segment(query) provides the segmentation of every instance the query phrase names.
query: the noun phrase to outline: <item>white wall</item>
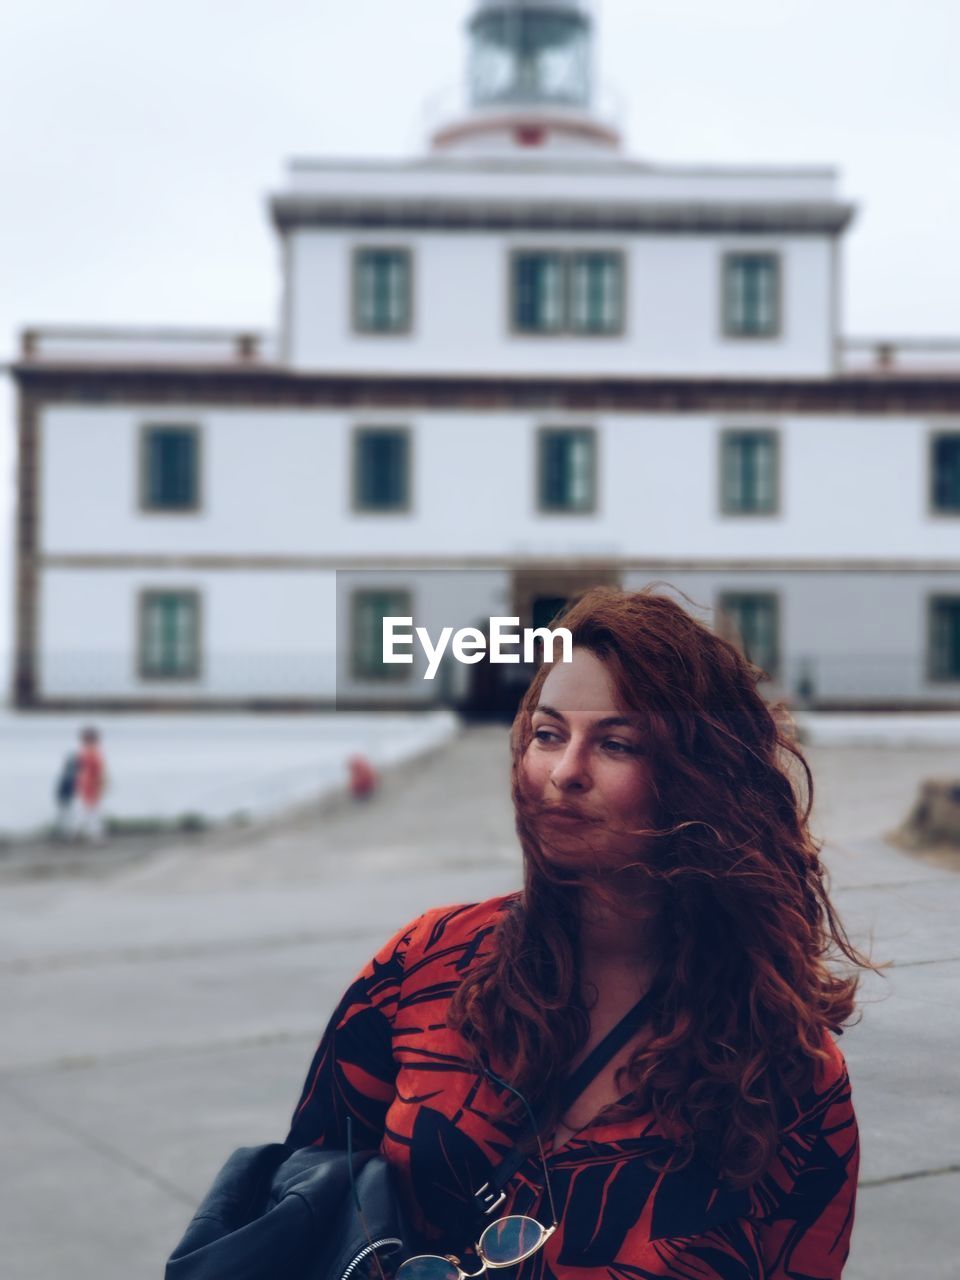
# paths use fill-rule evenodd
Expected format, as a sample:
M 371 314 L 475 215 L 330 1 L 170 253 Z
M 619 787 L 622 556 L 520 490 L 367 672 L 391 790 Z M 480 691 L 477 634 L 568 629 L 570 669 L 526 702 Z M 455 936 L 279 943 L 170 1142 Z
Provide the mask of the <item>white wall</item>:
M 960 701 L 960 682 L 929 681 L 927 666 L 929 643 L 929 598 L 934 595 L 960 595 L 960 573 L 886 572 L 811 572 L 782 570 L 748 572 L 669 573 L 669 583 L 694 601 L 692 610 L 712 626 L 719 597 L 724 593 L 757 592 L 774 594 L 779 602 L 781 673 L 775 689 L 790 698 L 796 697 L 802 676 L 807 676 L 817 699 L 928 702 Z M 649 573 L 631 572 L 624 575 L 623 586 L 638 590 L 650 583 Z
M 364 412 L 217 410 L 186 405 L 159 413 L 147 407 L 58 407 L 45 410 L 42 422 L 41 552 L 47 555 L 192 555 L 329 557 L 334 563 L 356 557 L 405 556 L 747 558 L 752 560 L 958 558 L 960 517 L 930 515 L 927 508 L 929 435 L 936 425 L 960 430 L 957 420 L 825 416 L 430 412 Z M 197 514 L 157 514 L 140 511 L 136 457 L 142 423 L 196 422 L 202 434 L 202 508 Z M 594 425 L 599 451 L 599 504 L 595 515 L 540 515 L 535 508 L 536 431 L 543 425 Z M 719 513 L 719 438 L 722 428 L 754 425 L 778 429 L 781 435 L 782 507 L 777 516 L 724 516 Z M 351 508 L 351 430 L 363 424 L 408 426 L 412 433 L 412 511 L 401 515 L 357 514 Z
M 401 570 L 341 574 L 337 585 L 332 573 L 87 570 L 44 570 L 41 581 L 40 697 L 198 699 L 373 697 L 378 700 L 431 701 L 440 693 L 464 696 L 470 670 L 447 660 L 433 685 L 421 680 L 425 663 L 418 647 L 415 663 L 395 685 L 350 680 L 348 661 L 336 670 L 334 644 L 346 655 L 350 641 L 348 600 L 353 590 L 403 587 L 411 592 L 414 621 L 436 638 L 442 626 L 470 626 L 492 615 L 512 612 L 509 572 Z M 634 571 L 623 573 L 623 586 L 638 590 L 655 577 L 686 593 L 696 612 L 710 623 L 721 592 L 770 592 L 779 598 L 781 673 L 775 690 L 793 698 L 806 674 L 819 700 L 960 701 L 960 682 L 931 682 L 927 677 L 929 596 L 960 593 L 960 574 L 807 572 L 776 570 L 689 573 L 668 570 L 662 574 Z M 200 593 L 202 676 L 193 682 L 142 681 L 137 674 L 137 599 L 142 589 L 185 588 Z
M 625 376 L 752 374 L 810 376 L 829 374 L 833 367 L 832 241 L 825 236 L 576 235 L 544 232 L 527 234 L 355 232 L 299 229 L 289 235 L 288 280 L 290 330 L 285 348 L 294 367 L 302 370 L 439 373 L 620 375 Z M 509 253 L 519 248 L 612 249 L 625 251 L 627 279 L 626 330 L 622 337 L 529 336 L 510 332 Z M 352 250 L 364 244 L 409 247 L 413 255 L 413 326 L 411 334 L 385 337 L 352 333 Z M 768 339 L 728 339 L 721 333 L 721 262 L 724 251 L 772 251 L 782 253 L 783 327 L 779 337 Z
M 299 698 L 333 697 L 335 689 L 335 574 L 331 572 L 215 572 L 48 569 L 42 573 L 40 591 L 40 693 L 42 697 L 75 697 L 236 698 L 252 695 Z M 201 678 L 189 681 L 141 680 L 138 674 L 138 598 L 141 590 L 195 590 L 200 596 Z

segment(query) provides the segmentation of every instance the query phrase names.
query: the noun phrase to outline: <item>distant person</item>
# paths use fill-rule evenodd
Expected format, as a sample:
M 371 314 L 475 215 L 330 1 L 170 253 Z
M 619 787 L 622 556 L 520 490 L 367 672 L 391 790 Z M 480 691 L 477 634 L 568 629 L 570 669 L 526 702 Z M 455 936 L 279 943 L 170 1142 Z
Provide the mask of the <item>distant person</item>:
M 106 784 L 106 770 L 104 758 L 100 746 L 100 734 L 95 728 L 85 728 L 80 735 L 81 746 L 77 761 L 76 790 L 78 808 L 76 823 L 77 835 L 96 843 L 101 843 L 104 837 L 101 804 Z
M 62 838 L 69 837 L 73 828 L 73 813 L 76 790 L 79 757 L 77 752 L 70 752 L 65 759 L 57 779 L 54 792 L 57 809 L 56 832 Z
M 356 755 L 349 759 L 348 764 L 350 793 L 355 800 L 368 800 L 377 790 L 379 780 L 377 773 L 372 764 L 363 755 Z

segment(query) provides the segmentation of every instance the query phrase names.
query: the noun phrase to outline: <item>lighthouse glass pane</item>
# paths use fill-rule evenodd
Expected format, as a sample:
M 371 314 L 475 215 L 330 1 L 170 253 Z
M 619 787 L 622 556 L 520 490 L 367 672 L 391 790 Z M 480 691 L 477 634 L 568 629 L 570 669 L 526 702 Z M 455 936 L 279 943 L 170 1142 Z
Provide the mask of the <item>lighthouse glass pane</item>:
M 595 508 L 595 460 L 596 448 L 594 431 L 587 429 L 559 429 L 541 431 L 539 451 L 539 504 L 542 511 L 575 513 L 592 512 Z
M 724 328 L 727 336 L 750 337 L 774 336 L 780 332 L 780 260 L 775 254 L 730 254 L 725 258 L 724 277 Z
M 929 626 L 930 630 L 930 649 L 929 676 L 932 681 L 960 681 L 960 597 L 934 597 L 930 602 Z
M 198 433 L 194 427 L 147 427 L 144 437 L 143 505 L 146 510 L 161 511 L 192 511 L 198 506 Z
M 535 11 L 510 3 L 477 15 L 471 26 L 471 97 L 474 105 L 513 103 L 560 103 L 577 106 L 588 106 L 590 98 L 590 45 L 588 20 L 581 14 L 545 10 Z
M 513 309 L 515 329 L 520 332 L 557 332 L 563 327 L 565 304 L 564 260 L 562 255 L 551 253 L 518 253 L 513 260 Z
M 410 256 L 407 250 L 365 249 L 357 252 L 355 260 L 355 302 L 356 326 L 359 331 L 369 333 L 401 333 L 409 330 L 411 317 Z
M 778 484 L 779 472 L 779 442 L 776 433 L 769 431 L 730 431 L 721 436 L 721 510 L 727 514 L 775 514 L 779 504 Z
M 383 618 L 388 617 L 412 617 L 412 602 L 410 593 L 405 591 L 357 591 L 353 596 L 351 649 L 353 675 L 355 679 L 374 680 L 408 680 L 412 670 L 411 664 L 383 663 Z M 412 648 L 398 647 L 398 653 L 412 653 Z
M 940 513 L 960 514 L 960 434 L 937 435 L 932 442 L 932 491 L 931 495 L 933 511 Z
M 355 506 L 359 511 L 378 512 L 394 512 L 408 510 L 410 493 L 409 476 L 409 434 L 402 429 L 360 429 L 355 435 Z
M 573 258 L 571 283 L 572 327 L 576 332 L 591 333 L 619 333 L 623 326 L 622 301 L 622 258 L 616 253 L 592 253 L 579 255 Z
M 777 678 L 779 667 L 779 609 L 777 596 L 767 593 L 728 593 L 720 596 L 719 610 L 727 627 L 730 628 L 748 660 L 760 668 L 772 679 Z
M 190 679 L 198 676 L 199 666 L 198 635 L 198 598 L 193 593 L 147 592 L 141 599 L 141 653 L 140 668 L 142 677 L 154 679 Z

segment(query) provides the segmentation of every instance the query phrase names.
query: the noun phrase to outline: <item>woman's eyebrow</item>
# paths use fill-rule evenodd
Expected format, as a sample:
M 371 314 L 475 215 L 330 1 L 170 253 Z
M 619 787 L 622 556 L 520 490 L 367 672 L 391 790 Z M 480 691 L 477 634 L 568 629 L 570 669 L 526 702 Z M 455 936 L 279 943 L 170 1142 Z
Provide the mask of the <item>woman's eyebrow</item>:
M 642 726 L 639 721 L 626 717 L 615 716 L 604 718 L 594 722 L 595 726 L 604 728 L 611 727 L 625 727 L 640 731 Z M 539 712 L 566 723 L 566 717 L 556 709 L 544 704 L 538 704 L 533 713 Z

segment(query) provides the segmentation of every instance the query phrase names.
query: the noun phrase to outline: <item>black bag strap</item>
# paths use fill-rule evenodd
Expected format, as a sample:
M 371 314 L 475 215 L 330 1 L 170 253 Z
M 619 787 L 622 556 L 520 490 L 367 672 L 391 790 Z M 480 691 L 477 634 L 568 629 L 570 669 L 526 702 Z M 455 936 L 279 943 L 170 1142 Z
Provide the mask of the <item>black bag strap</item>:
M 652 986 L 644 995 L 594 1048 L 587 1057 L 565 1081 L 560 1099 L 561 1115 L 568 1111 L 592 1081 L 643 1025 L 654 999 L 655 992 Z
M 561 1095 L 561 1115 L 566 1113 L 592 1081 L 642 1026 L 659 991 L 659 985 L 655 983 L 594 1048 L 564 1083 Z M 475 1193 L 474 1197 L 480 1217 L 489 1217 L 505 1198 L 504 1188 L 528 1157 L 529 1153 L 515 1145 L 493 1172 L 489 1181 Z M 502 1085 L 506 1084 L 487 1070 L 488 1077 Z M 538 1133 L 544 1118 L 542 1114 L 536 1118 Z

